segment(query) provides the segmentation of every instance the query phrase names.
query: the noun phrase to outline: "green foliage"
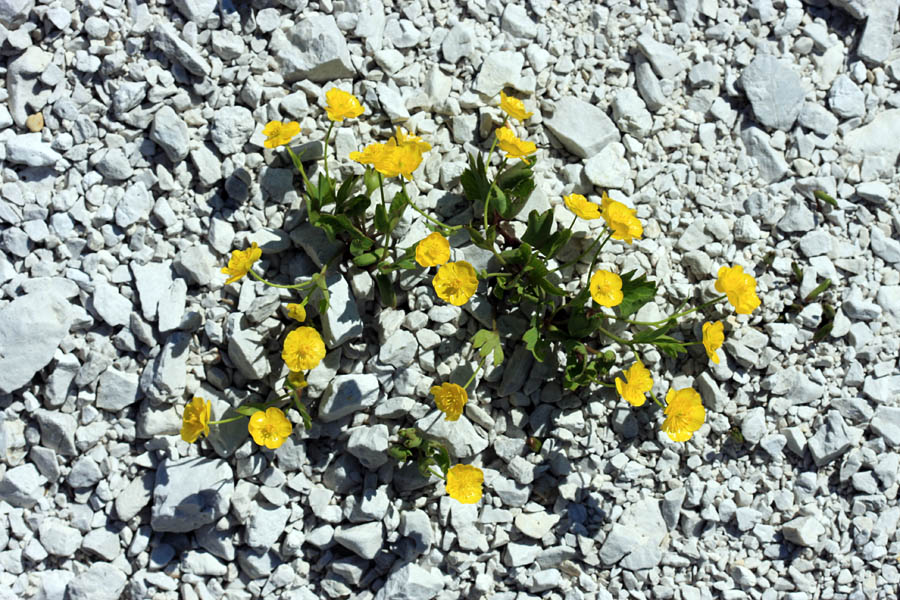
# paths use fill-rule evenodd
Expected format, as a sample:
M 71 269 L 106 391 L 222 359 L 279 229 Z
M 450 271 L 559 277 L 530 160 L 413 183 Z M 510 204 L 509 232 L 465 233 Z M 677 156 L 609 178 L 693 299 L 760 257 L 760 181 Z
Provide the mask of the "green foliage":
M 646 279 L 646 273 L 635 278 L 636 271 L 631 271 L 621 276 L 622 282 L 622 290 L 624 297 L 622 303 L 617 307 L 620 317 L 628 317 L 639 310 L 640 308 L 653 299 L 656 293 L 656 284 Z
M 493 353 L 493 362 L 494 366 L 499 366 L 503 361 L 504 355 L 500 338 L 499 333 L 493 330 L 481 329 L 475 335 L 472 341 L 473 347 L 479 349 L 479 354 L 484 358 L 489 354 Z
M 436 441 L 424 437 L 420 431 L 414 428 L 399 429 L 398 434 L 399 441 L 388 449 L 388 454 L 402 464 L 411 461 L 416 463 L 420 474 L 426 478 L 433 474 L 430 467 L 437 466 L 445 477 L 450 467 L 450 457 L 446 447 Z

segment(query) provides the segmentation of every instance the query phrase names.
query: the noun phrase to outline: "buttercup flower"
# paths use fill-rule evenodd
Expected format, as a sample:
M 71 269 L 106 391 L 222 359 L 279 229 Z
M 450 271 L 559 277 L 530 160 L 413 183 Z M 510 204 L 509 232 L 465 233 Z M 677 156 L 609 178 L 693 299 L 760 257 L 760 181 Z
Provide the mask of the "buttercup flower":
M 602 212 L 602 216 L 612 232 L 612 239 L 621 240 L 625 241 L 630 245 L 635 238 L 640 239 L 642 235 L 643 231 L 640 221 L 636 216 L 636 210 L 630 209 L 622 203 L 611 200 L 604 191 L 601 200 Z
M 500 93 L 500 108 L 509 116 L 520 121 L 525 121 L 534 114 L 526 111 L 523 101 L 515 97 L 507 96 L 502 90 Z
M 354 151 L 349 154 L 350 159 L 361 164 L 374 166 L 375 162 L 379 160 L 383 152 L 384 152 L 385 144 L 379 143 L 372 143 L 367 146 L 361 151 Z
M 388 143 L 389 145 L 394 144 L 399 147 L 403 147 L 414 150 L 420 156 L 433 148 L 428 142 L 423 141 L 421 137 L 407 133 L 400 128 L 397 128 L 394 136 Z
M 513 159 L 518 158 L 526 162 L 526 157 L 536 152 L 537 148 L 535 143 L 519 139 L 513 131 L 513 130 L 507 127 L 500 127 L 494 132 L 498 140 L 498 145 L 501 150 L 507 153 L 507 158 Z
M 470 263 L 463 261 L 459 261 L 444 264 L 440 267 L 432 281 L 436 294 L 442 299 L 456 306 L 460 306 L 466 303 L 475 292 L 478 286 L 478 280 L 475 270 Z
M 442 265 L 448 261 L 450 257 L 450 245 L 448 240 L 441 234 L 437 232 L 433 232 L 417 244 L 416 248 L 415 259 L 418 264 L 423 267 L 430 267 Z
M 305 378 L 302 372 L 296 371 L 291 371 L 287 377 L 286 382 L 288 386 L 295 390 L 299 390 L 304 388 L 308 386 L 308 383 Z
M 368 146 L 361 152 L 353 152 L 349 155 L 350 159 L 360 163 L 370 165 L 377 171 L 387 177 L 404 176 L 407 180 L 412 180 L 412 172 L 418 168 L 422 161 L 422 154 L 431 149 L 431 145 L 417 136 L 407 134 L 398 128 L 394 136 L 385 144 L 375 143 Z
M 714 364 L 720 364 L 720 359 L 716 352 L 722 345 L 724 341 L 724 332 L 723 334 L 724 325 L 720 320 L 714 323 L 710 322 L 704 323 L 702 327 L 702 343 L 709 358 Z
M 482 496 L 482 487 L 484 479 L 484 475 L 481 469 L 470 465 L 456 464 L 448 470 L 446 477 L 446 483 L 445 487 L 446 491 L 450 497 L 464 504 L 473 504 L 478 502 Z
M 632 405 L 637 407 L 643 405 L 646 399 L 645 394 L 652 390 L 653 380 L 651 374 L 641 362 L 636 362 L 624 373 L 628 381 L 618 378 L 615 379 L 615 385 L 618 392 L 624 399 Z
M 591 296 L 598 304 L 608 307 L 614 307 L 618 305 L 623 301 L 624 297 L 622 290 L 622 280 L 620 276 L 611 272 L 603 270 L 597 270 L 590 279 L 589 287 Z
M 254 263 L 262 256 L 262 251 L 254 241 L 249 249 L 243 250 L 233 250 L 227 267 L 222 268 L 221 272 L 230 276 L 225 284 L 230 284 L 239 280 L 249 273 Z
M 739 265 L 732 267 L 722 266 L 719 270 L 715 288 L 718 292 L 726 294 L 728 301 L 734 306 L 736 314 L 751 314 L 761 303 L 755 292 L 756 280 L 750 275 L 743 272 L 743 267 Z
M 310 327 L 300 327 L 290 332 L 284 340 L 282 358 L 290 371 L 302 371 L 311 369 L 316 367 L 326 355 L 325 345 L 318 331 Z
M 435 396 L 435 403 L 438 409 L 445 413 L 445 421 L 457 421 L 461 415 L 468 398 L 466 390 L 457 384 L 449 383 L 444 383 L 440 386 L 435 386 L 430 389 L 430 393 Z
M 288 315 L 289 317 L 296 320 L 301 322 L 306 319 L 306 312 L 305 308 L 302 304 L 296 303 L 290 303 L 287 305 Z
M 249 418 L 248 430 L 255 443 L 270 449 L 276 449 L 281 446 L 292 431 L 292 425 L 280 408 L 270 407 L 263 411 L 258 411 Z
M 328 118 L 332 121 L 336 122 L 340 122 L 347 118 L 355 118 L 363 114 L 364 108 L 359 101 L 354 95 L 336 87 L 332 87 L 326 94 L 326 101 L 327 105 L 326 110 Z
M 666 407 L 664 411 L 666 418 L 661 428 L 673 441 L 682 442 L 689 440 L 692 436 L 705 422 L 705 411 L 699 393 L 691 388 L 684 388 L 679 390 L 669 389 L 666 398 Z
M 289 143 L 294 137 L 300 133 L 300 124 L 292 121 L 290 122 L 270 121 L 263 130 L 263 134 L 268 137 L 264 142 L 264 147 L 269 148 L 275 148 Z
M 602 216 L 598 205 L 589 201 L 581 194 L 574 193 L 563 197 L 566 206 L 576 215 L 581 218 L 588 220 L 598 219 Z
M 196 441 L 201 433 L 207 437 L 210 432 L 209 424 L 211 412 L 211 402 L 202 399 L 198 397 L 194 397 L 191 402 L 185 406 L 183 417 L 183 424 L 181 430 L 181 437 L 185 442 L 192 443 Z

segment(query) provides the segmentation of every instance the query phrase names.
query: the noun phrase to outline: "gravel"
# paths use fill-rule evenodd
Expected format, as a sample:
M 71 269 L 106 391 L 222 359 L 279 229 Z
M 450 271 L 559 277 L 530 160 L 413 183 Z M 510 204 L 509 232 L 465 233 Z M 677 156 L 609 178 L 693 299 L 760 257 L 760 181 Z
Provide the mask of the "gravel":
M 900 583 L 897 493 L 900 464 L 900 423 L 897 325 L 900 320 L 900 215 L 897 208 L 900 69 L 896 45 L 897 0 L 801 2 L 679 0 L 641 4 L 543 0 L 422 3 L 176 0 L 167 3 L 0 0 L 5 95 L 0 103 L 0 586 L 0 597 L 19 598 L 492 598 L 889 598 Z M 407 188 L 418 205 L 454 224 L 469 219 L 457 183 L 468 153 L 488 150 L 500 121 L 499 91 L 522 98 L 534 117 L 514 125 L 519 136 L 538 144 L 537 188 L 512 226 L 518 236 L 530 210 L 553 210 L 563 228 L 572 220 L 560 198 L 575 191 L 596 200 L 603 191 L 639 211 L 644 239 L 604 247 L 603 269 L 647 272 L 661 293 L 637 318 L 660 319 L 684 298 L 702 302 L 720 265 L 740 263 L 756 277 L 763 306 L 748 318 L 724 310 L 702 317 L 727 323 L 718 366 L 699 347 L 675 360 L 645 351 L 659 393 L 692 385 L 702 394 L 708 422 L 687 445 L 676 445 L 657 432 L 662 416 L 650 405 L 635 410 L 603 387 L 564 391 L 553 360 L 538 363 L 526 348 L 506 345 L 503 365 L 488 364 L 472 383 L 463 417 L 451 424 L 435 409 L 430 388 L 445 381 L 464 383 L 479 361 L 469 342 L 480 327 L 518 335 L 528 324 L 497 314 L 482 294 L 460 309 L 437 300 L 427 271 L 404 272 L 397 282 L 397 308 L 383 310 L 370 272 L 345 265 L 328 273 L 331 307 L 320 315 L 313 297 L 307 323 L 320 328 L 329 354 L 308 376 L 314 424 L 273 452 L 255 446 L 242 422 L 216 428 L 208 442 L 188 445 L 179 438 L 183 405 L 195 395 L 211 400 L 213 419 L 229 419 L 236 404 L 264 401 L 284 376 L 279 347 L 288 324 L 280 307 L 296 296 L 246 279 L 227 287 L 220 272 L 232 250 L 259 243 L 265 277 L 283 283 L 303 282 L 341 250 L 308 222 L 290 160 L 263 145 L 262 127 L 270 120 L 298 120 L 302 130 L 295 143 L 313 176 L 327 129 L 323 95 L 334 84 L 359 96 L 365 115 L 334 126 L 331 173 L 361 173 L 345 155 L 404 126 L 434 146 Z M 413 425 L 447 445 L 453 460 L 484 469 L 485 496 L 478 505 L 459 505 L 412 466 L 400 467 L 384 453 L 401 429 Z M 401 250 L 427 234 L 424 219 L 409 210 L 395 232 Z M 453 238 L 454 259 L 498 272 L 491 254 Z M 702 321 L 692 317 L 671 336 L 695 341 Z M 573 245 L 600 232 L 596 222 L 576 222 Z M 831 286 L 814 300 L 805 297 L 827 277 Z M 561 251 L 564 262 L 578 257 L 574 245 Z M 537 454 L 525 442 L 530 435 L 543 442 Z M 836 207 L 815 197 L 818 189 L 835 199 Z

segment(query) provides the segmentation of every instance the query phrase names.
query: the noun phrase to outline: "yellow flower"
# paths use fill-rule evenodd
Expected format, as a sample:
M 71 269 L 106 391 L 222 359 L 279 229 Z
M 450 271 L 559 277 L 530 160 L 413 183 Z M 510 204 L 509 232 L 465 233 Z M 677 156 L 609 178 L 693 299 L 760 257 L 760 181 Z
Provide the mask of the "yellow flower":
M 618 378 L 615 379 L 615 385 L 618 392 L 624 399 L 632 405 L 637 407 L 643 405 L 646 399 L 645 394 L 651 391 L 653 384 L 653 380 L 649 371 L 641 362 L 636 362 L 624 373 L 628 381 Z
M 263 130 L 263 134 L 268 137 L 264 142 L 264 147 L 269 148 L 275 148 L 284 145 L 289 144 L 292 139 L 301 132 L 299 123 L 293 121 L 289 122 L 270 121 Z
M 614 307 L 618 305 L 623 301 L 624 297 L 622 290 L 622 279 L 618 275 L 608 271 L 602 270 L 598 270 L 591 278 L 589 286 L 591 296 L 598 304 L 608 307 Z
M 430 267 L 442 265 L 448 261 L 450 257 L 450 245 L 448 240 L 441 234 L 437 232 L 433 232 L 417 244 L 416 248 L 415 259 L 418 264 L 423 267 Z
M 468 398 L 466 390 L 457 384 L 449 383 L 444 383 L 440 386 L 435 386 L 430 389 L 430 393 L 435 396 L 435 403 L 438 409 L 445 413 L 445 421 L 457 421 L 460 417 Z
M 288 314 L 289 318 L 291 318 L 301 322 L 306 319 L 306 312 L 305 308 L 302 304 L 296 303 L 288 303 L 287 306 Z
M 484 479 L 484 475 L 481 469 L 470 465 L 456 464 L 447 471 L 446 478 L 446 483 L 445 488 L 448 495 L 452 498 L 464 504 L 473 504 L 478 502 L 482 496 L 482 487 Z
M 460 306 L 466 303 L 476 291 L 479 284 L 475 270 L 469 262 L 462 261 L 443 264 L 438 270 L 432 282 L 436 293 L 440 298 L 456 306 Z
M 664 411 L 666 418 L 661 428 L 673 441 L 682 442 L 689 440 L 692 436 L 705 422 L 705 411 L 699 393 L 691 388 L 684 388 L 679 390 L 670 389 L 666 397 L 666 407 Z
M 502 90 L 500 93 L 500 108 L 511 117 L 520 121 L 525 121 L 534 114 L 526 111 L 523 101 L 515 97 L 507 96 Z
M 354 95 L 336 87 L 332 87 L 326 94 L 326 99 L 327 105 L 326 110 L 329 120 L 336 122 L 340 122 L 347 118 L 355 118 L 363 114 L 364 108 L 359 101 Z
M 395 135 L 385 144 L 375 143 L 368 146 L 361 152 L 353 152 L 349 155 L 350 159 L 360 163 L 370 165 L 377 171 L 387 177 L 404 176 L 407 180 L 412 180 L 412 172 L 418 168 L 422 161 L 422 154 L 431 149 L 431 145 L 417 136 L 407 134 L 398 128 Z
M 722 345 L 724 341 L 724 332 L 723 334 L 724 325 L 720 320 L 714 323 L 707 322 L 702 325 L 702 343 L 710 360 L 715 364 L 719 364 L 720 360 L 716 352 Z
M 310 327 L 299 327 L 288 334 L 284 340 L 282 358 L 290 371 L 301 371 L 315 368 L 326 355 L 325 345 L 318 331 Z
M 255 443 L 270 449 L 276 449 L 281 446 L 292 431 L 292 425 L 280 408 L 270 407 L 263 411 L 258 411 L 249 418 L 248 430 Z
M 579 217 L 588 220 L 598 219 L 602 216 L 598 205 L 589 201 L 581 194 L 574 193 L 563 197 L 566 206 L 575 214 Z
M 601 201 L 602 209 L 602 215 L 608 226 L 612 232 L 613 239 L 626 241 L 630 245 L 634 238 L 640 239 L 642 235 L 643 231 L 640 221 L 636 216 L 636 210 L 631 209 L 619 202 L 610 199 L 604 190 Z
M 404 132 L 401 128 L 397 128 L 395 135 L 388 143 L 388 145 L 394 144 L 398 146 L 413 149 L 420 155 L 432 149 L 432 146 L 427 142 L 423 141 L 421 137 Z
M 535 143 L 519 139 L 513 131 L 513 130 L 507 127 L 500 127 L 495 132 L 500 149 L 507 153 L 507 158 L 513 159 L 519 158 L 527 163 L 526 157 L 536 152 L 537 148 Z
M 192 443 L 196 441 L 201 433 L 206 436 L 210 434 L 209 424 L 211 412 L 211 403 L 198 397 L 194 397 L 191 402 L 185 406 L 183 417 L 183 424 L 181 430 L 181 437 L 185 442 Z
M 715 287 L 718 292 L 726 294 L 728 300 L 734 307 L 737 314 L 751 314 L 761 303 L 755 292 L 756 280 L 750 275 L 743 272 L 743 267 L 738 265 L 733 267 L 720 267 Z
M 385 144 L 379 143 L 372 143 L 364 148 L 362 152 L 358 151 L 350 152 L 349 157 L 350 159 L 361 164 L 368 165 L 374 165 L 376 161 L 380 159 L 381 154 L 384 152 Z
M 249 249 L 243 250 L 233 250 L 227 267 L 222 268 L 221 272 L 230 276 L 225 284 L 230 284 L 239 280 L 249 273 L 254 263 L 262 256 L 262 251 L 254 241 Z

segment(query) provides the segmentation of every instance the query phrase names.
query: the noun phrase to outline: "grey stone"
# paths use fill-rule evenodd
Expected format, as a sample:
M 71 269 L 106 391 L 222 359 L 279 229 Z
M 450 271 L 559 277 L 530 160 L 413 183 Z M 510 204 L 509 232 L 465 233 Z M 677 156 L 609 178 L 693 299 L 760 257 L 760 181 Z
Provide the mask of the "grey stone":
M 682 507 L 687 493 L 685 487 L 676 488 L 665 493 L 660 510 L 662 517 L 670 531 L 676 528 L 678 524 Z
M 44 368 L 52 359 L 59 344 L 68 333 L 75 316 L 74 310 L 68 301 L 56 294 L 42 292 L 26 294 L 15 299 L 0 309 L 0 393 L 11 393 L 27 384 L 37 372 Z
M 211 38 L 213 51 L 221 58 L 226 61 L 231 61 L 241 56 L 245 50 L 245 44 L 241 36 L 234 33 L 228 30 L 213 30 Z
M 6 159 L 12 163 L 25 165 L 31 167 L 53 167 L 63 157 L 52 149 L 51 145 L 42 141 L 40 133 L 27 133 L 14 136 L 6 142 Z
M 40 525 L 38 531 L 39 538 L 42 545 L 48 553 L 56 556 L 67 557 L 72 557 L 81 546 L 82 540 L 82 534 L 76 529 L 68 525 L 60 519 L 53 517 L 48 517 L 43 520 Z
M 619 189 L 625 188 L 631 177 L 631 168 L 625 156 L 625 147 L 616 141 L 604 147 L 600 152 L 586 161 L 584 165 L 584 172 L 588 179 L 597 187 Z
M 696 87 L 710 87 L 716 85 L 720 79 L 720 74 L 718 69 L 713 62 L 706 61 L 695 65 L 690 69 L 688 77 L 692 85 Z
M 741 139 L 747 149 L 748 154 L 756 160 L 760 179 L 767 183 L 773 183 L 780 180 L 788 171 L 789 167 L 782 153 L 771 146 L 770 137 L 760 129 L 752 126 L 741 130 Z
M 198 180 L 201 185 L 207 188 L 217 184 L 222 178 L 222 165 L 220 160 L 211 149 L 204 144 L 190 151 L 190 158 L 196 168 L 195 172 Z
M 118 535 L 112 531 L 105 529 L 94 529 L 84 536 L 82 543 L 82 549 L 102 558 L 107 561 L 113 561 L 121 552 Z
M 35 600 L 65 600 L 66 589 L 74 574 L 68 571 L 62 570 L 53 570 L 52 569 L 39 572 L 40 584 L 38 593 L 34 596 Z
M 627 570 L 638 570 L 655 567 L 662 560 L 662 553 L 659 547 L 666 535 L 667 527 L 657 500 L 644 499 L 626 508 L 618 522 L 614 523 L 599 552 L 599 558 L 606 565 L 619 564 Z
M 525 58 L 521 53 L 508 51 L 501 51 L 486 54 L 472 88 L 485 97 L 494 98 L 506 87 L 516 87 L 520 80 Z
M 866 61 L 875 65 L 880 65 L 888 59 L 893 47 L 892 38 L 894 27 L 897 23 L 898 11 L 900 7 L 898 0 L 871 0 L 865 4 L 868 14 L 865 27 L 857 47 L 857 54 Z
M 444 579 L 439 569 L 432 567 L 429 571 L 413 563 L 406 563 L 388 576 L 383 586 L 375 596 L 375 600 L 433 600 L 444 588 Z
M 122 181 L 129 179 L 133 173 L 133 168 L 122 150 L 115 148 L 105 152 L 96 166 L 97 171 L 106 177 L 113 180 Z
M 470 420 L 464 415 L 457 421 L 446 421 L 442 412 L 436 410 L 416 421 L 416 426 L 423 431 L 427 431 L 429 436 L 446 445 L 451 455 L 458 458 L 465 458 L 476 456 L 488 446 L 488 442 L 485 437 L 477 431 Z
M 55 481 L 59 478 L 60 471 L 56 453 L 54 450 L 40 446 L 32 446 L 28 453 L 28 457 L 42 475 L 49 481 Z M 0 433 L 0 456 L 4 455 L 6 451 L 5 444 L 2 433 Z M 4 430 L 2 424 L 0 424 L 0 431 Z
M 815 547 L 821 537 L 825 532 L 825 528 L 814 517 L 809 516 L 805 517 L 798 517 L 784 524 L 782 531 L 786 540 L 798 545 L 808 547 Z
M 93 564 L 85 571 L 75 576 L 69 583 L 67 590 L 67 599 L 72 600 L 119 600 L 127 582 L 127 577 L 121 570 L 112 564 L 100 562 Z
M 181 561 L 181 567 L 184 572 L 199 576 L 216 577 L 222 577 L 226 575 L 228 571 L 227 565 L 222 562 L 212 554 L 205 552 L 201 552 L 192 550 L 185 553 Z
M 352 526 L 343 526 L 336 529 L 334 535 L 334 539 L 337 543 L 365 559 L 372 560 L 377 555 L 383 544 L 384 529 L 381 522 L 373 522 Z
M 212 14 L 217 4 L 217 0 L 174 0 L 174 4 L 185 17 L 189 20 L 200 24 L 204 24 Z
M 189 134 L 187 125 L 175 111 L 169 105 L 164 105 L 155 113 L 150 132 L 150 139 L 159 145 L 165 152 L 170 161 L 177 163 L 182 161 L 188 156 L 189 148 Z
M 76 489 L 81 489 L 93 487 L 104 477 L 97 463 L 90 456 L 81 456 L 73 465 L 66 479 L 67 483 L 72 487 Z
M 131 185 L 127 188 L 123 197 L 116 206 L 115 218 L 116 222 L 119 227 L 126 228 L 135 223 L 147 220 L 153 207 L 153 200 L 143 181 Z
M 184 320 L 184 313 L 186 304 L 187 292 L 187 285 L 184 279 L 176 279 L 169 287 L 166 292 L 160 299 L 158 305 L 158 329 L 161 334 L 175 329 L 181 326 Z
M 239 106 L 231 106 L 219 109 L 216 113 L 210 132 L 212 141 L 220 152 L 224 155 L 230 155 L 241 151 L 252 135 L 256 126 L 251 112 L 246 108 Z
M 382 465 L 388 461 L 387 451 L 389 443 L 389 432 L 387 426 L 382 424 L 352 428 L 347 444 L 348 451 L 360 460 L 363 466 L 372 471 L 376 470 Z
M 38 472 L 34 465 L 30 463 L 26 463 L 7 470 L 3 478 L 0 482 L 0 499 L 15 507 L 28 508 L 32 507 L 43 495 L 42 486 L 45 480 Z
M 347 374 L 334 377 L 322 394 L 319 411 L 319 418 L 326 422 L 334 421 L 351 414 L 374 405 L 378 398 L 380 389 L 377 377 L 372 374 Z
M 209 75 L 211 68 L 209 64 L 198 51 L 182 39 L 177 30 L 169 22 L 158 22 L 152 33 L 155 46 L 161 50 L 169 60 L 179 63 L 187 70 L 193 74 L 202 77 Z
M 791 128 L 798 117 L 804 101 L 805 91 L 800 77 L 788 62 L 779 60 L 770 55 L 760 54 L 742 71 L 740 82 L 752 106 L 755 117 L 764 126 L 785 131 Z
M 353 76 L 354 72 L 345 39 L 332 15 L 311 14 L 296 24 L 287 35 L 278 28 L 273 32 L 269 46 L 271 52 L 279 61 L 285 81 L 289 83 L 302 79 L 319 82 L 335 80 Z
M 896 264 L 900 263 L 900 241 L 888 237 L 877 225 L 870 229 L 870 245 L 873 253 L 889 264 Z
M 274 506 L 267 503 L 259 503 L 252 514 L 249 522 L 246 527 L 245 540 L 248 545 L 255 548 L 270 548 L 274 546 L 284 530 L 291 512 L 290 508 L 286 506 Z
M 826 137 L 834 133 L 837 129 L 839 121 L 835 116 L 824 107 L 817 103 L 813 102 L 805 102 L 802 107 L 798 116 L 798 121 L 800 125 L 815 132 L 821 136 Z
M 451 64 L 455 64 L 462 58 L 467 57 L 471 57 L 474 51 L 474 41 L 475 37 L 470 26 L 463 23 L 456 23 L 450 30 L 442 42 L 441 49 L 444 59 Z
M 557 102 L 553 117 L 546 121 L 546 127 L 555 135 L 568 151 L 582 158 L 589 158 L 599 153 L 607 144 L 618 141 L 620 137 L 618 130 L 612 121 L 603 110 L 574 97 L 564 97 Z
M 686 66 L 672 47 L 657 41 L 647 34 L 643 34 L 637 38 L 637 42 L 638 48 L 646 57 L 659 77 L 666 79 L 673 79 L 684 70 Z
M 340 273 L 332 272 L 325 276 L 330 295 L 329 306 L 322 318 L 322 331 L 325 344 L 329 348 L 335 348 L 352 339 L 360 338 L 363 332 L 363 324 L 356 301 L 355 297 L 346 279 Z
M 44 447 L 49 448 L 64 456 L 76 456 L 78 452 L 75 443 L 75 436 L 77 428 L 77 422 L 73 415 L 53 410 L 40 410 L 34 412 L 41 431 L 41 442 Z
M 243 376 L 250 380 L 259 380 L 268 375 L 271 369 L 262 334 L 253 328 L 243 329 L 235 328 L 228 339 L 228 355 Z
M 140 104 L 146 96 L 147 86 L 147 81 L 121 81 L 113 95 L 112 106 L 115 113 L 120 115 L 126 113 Z
M 43 50 L 37 45 L 31 45 L 16 58 L 10 61 L 7 72 L 6 86 L 8 93 L 8 99 L 9 111 L 15 123 L 20 127 L 24 127 L 30 111 L 43 103 L 35 93 L 37 83 L 35 79 L 45 71 L 51 62 L 53 55 Z
M 662 90 L 661 84 L 655 73 L 650 63 L 646 59 L 642 58 L 636 59 L 635 80 L 638 91 L 645 102 L 649 111 L 656 112 L 667 104 L 667 97 Z
M 847 427 L 839 411 L 830 409 L 825 417 L 822 424 L 813 436 L 808 442 L 808 447 L 817 466 L 822 466 L 834 460 L 842 455 L 850 448 L 852 444 Z
M 0 24 L 9 29 L 14 30 L 27 21 L 35 4 L 34 0 L 0 0 Z
M 886 164 L 892 165 L 896 164 L 900 148 L 896 141 L 900 136 L 900 109 L 891 109 L 878 113 L 873 120 L 865 126 L 859 127 L 845 134 L 843 140 L 848 152 L 857 156 L 860 161 L 864 158 L 870 160 L 878 158 L 884 160 Z
M 506 32 L 515 38 L 526 39 L 534 39 L 537 35 L 537 25 L 529 17 L 524 7 L 516 4 L 507 4 L 501 19 L 501 30 Z
M 136 477 L 116 496 L 115 503 L 116 512 L 118 519 L 125 522 L 129 521 L 133 518 L 146 506 L 150 503 L 155 482 L 155 473 L 151 471 L 147 471 L 142 475 Z
M 234 486 L 232 470 L 228 463 L 219 459 L 208 459 L 191 457 L 180 459 L 164 459 L 157 468 L 156 481 L 153 496 L 154 502 L 152 512 L 151 527 L 158 532 L 188 532 L 207 524 L 213 523 L 226 514 L 228 510 Z
M 780 230 L 787 233 L 802 232 L 804 233 L 810 231 L 815 225 L 815 218 L 812 212 L 802 199 L 794 199 L 789 202 L 784 214 L 777 225 Z
M 133 260 L 130 265 L 137 289 L 143 316 L 149 321 L 155 320 L 157 314 L 159 301 L 167 292 L 173 281 L 171 261 L 163 262 L 152 262 L 141 266 Z
M 855 320 L 868 321 L 872 321 L 880 317 L 882 313 L 882 308 L 878 305 L 864 298 L 861 290 L 857 287 L 852 287 L 845 296 L 841 308 L 848 318 Z
M 862 117 L 865 113 L 865 96 L 853 80 L 846 75 L 840 75 L 834 81 L 828 93 L 828 97 L 829 105 L 833 113 L 842 118 L 847 119 L 858 117 Z
M 880 205 L 887 203 L 892 193 L 892 188 L 883 182 L 876 181 L 864 182 L 857 185 L 856 190 L 856 194 L 861 198 L 872 203 Z
M 880 405 L 876 410 L 870 424 L 871 430 L 882 437 L 889 446 L 896 447 L 900 446 L 900 408 L 892 406 Z M 898 388 L 895 387 L 893 391 L 895 395 Z
M 205 244 L 198 244 L 184 248 L 178 255 L 174 263 L 175 270 L 185 278 L 189 284 L 195 284 L 201 286 L 208 286 L 215 281 L 224 280 L 224 276 L 221 272 L 221 268 L 217 258 Z M 160 300 L 164 292 L 160 292 Z
M 629 134 L 639 140 L 643 139 L 650 133 L 653 123 L 652 116 L 646 107 L 645 103 L 633 88 L 625 88 L 617 93 L 612 102 L 613 119 L 621 132 Z
M 399 368 L 412 364 L 418 348 L 415 336 L 408 331 L 401 329 L 392 334 L 381 347 L 379 354 L 379 361 L 384 364 Z
M 745 440 L 754 444 L 759 442 L 766 433 L 766 425 L 765 410 L 762 406 L 747 411 L 741 423 L 741 433 Z
M 116 287 L 109 284 L 105 281 L 101 280 L 95 285 L 92 299 L 93 307 L 96 312 L 105 322 L 114 327 L 129 324 L 132 309 L 132 303 L 120 293 Z
M 434 536 L 431 519 L 426 512 L 416 509 L 414 510 L 406 510 L 401 513 L 399 529 L 400 534 L 412 542 L 412 551 L 416 557 L 428 551 L 432 545 Z
M 553 527 L 560 519 L 559 515 L 551 514 L 544 512 L 537 512 L 535 513 L 521 513 L 515 517 L 514 521 L 516 528 L 528 537 L 540 540 L 551 531 Z

